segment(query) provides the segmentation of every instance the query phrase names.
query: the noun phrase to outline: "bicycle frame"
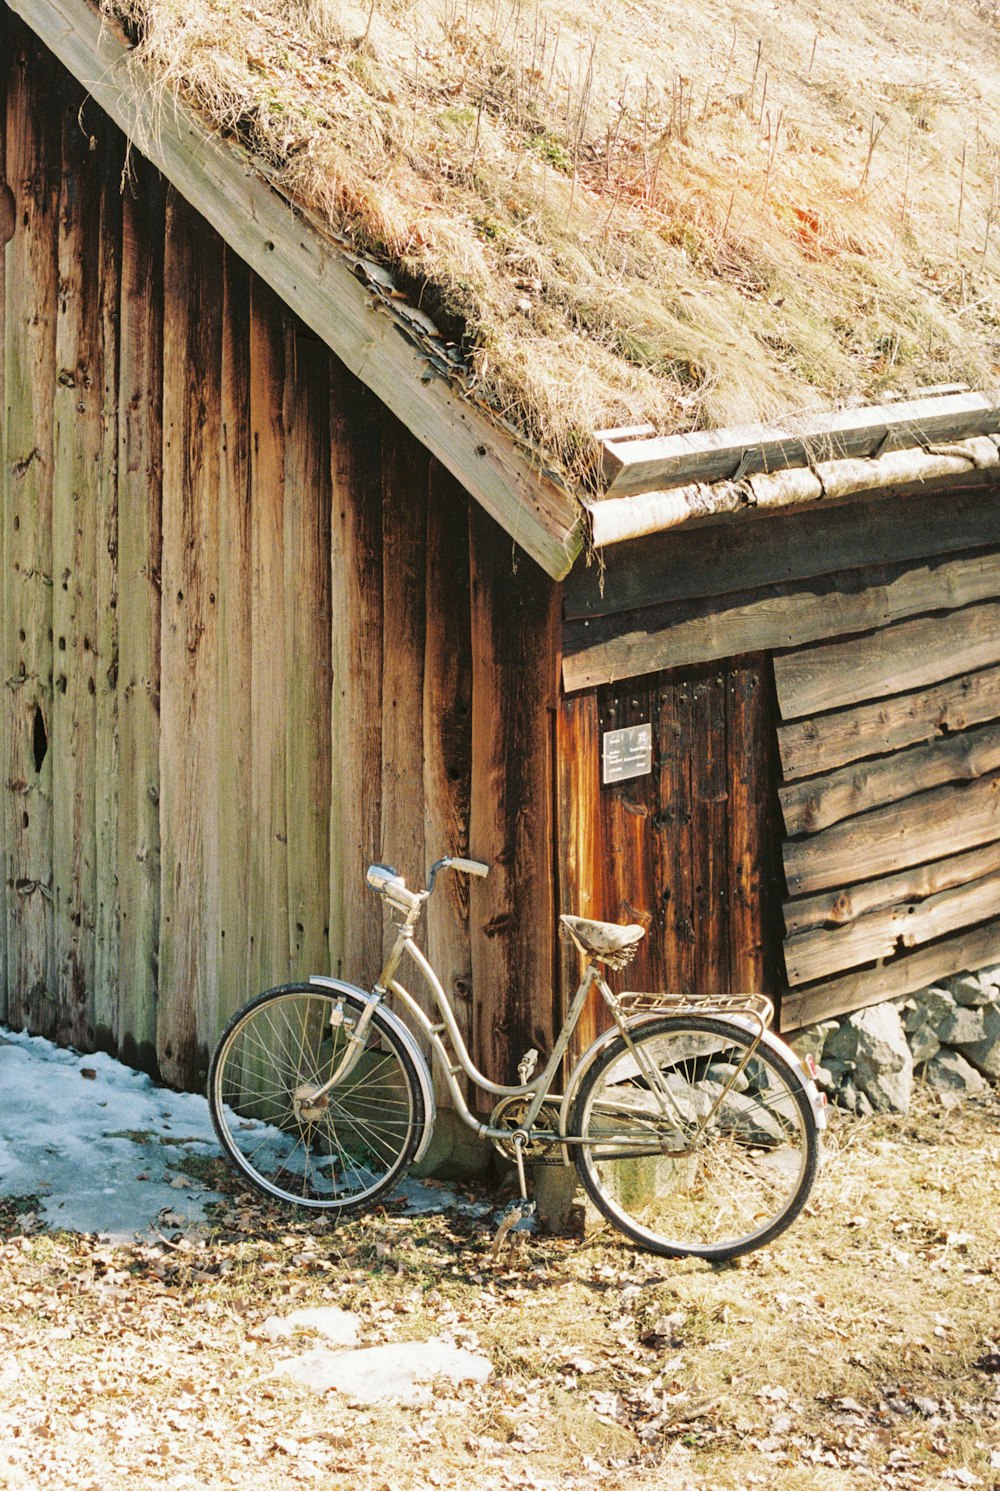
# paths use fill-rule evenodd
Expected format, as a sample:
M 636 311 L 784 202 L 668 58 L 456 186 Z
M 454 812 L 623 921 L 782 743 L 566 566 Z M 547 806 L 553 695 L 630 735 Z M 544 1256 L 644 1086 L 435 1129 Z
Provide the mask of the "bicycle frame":
M 459 1116 L 466 1125 L 484 1139 L 510 1138 L 510 1128 L 497 1128 L 481 1121 L 470 1109 L 457 1076 L 463 1071 L 476 1088 L 498 1097 L 531 1097 L 520 1127 L 530 1129 L 547 1099 L 591 988 L 597 985 L 613 1010 L 612 997 L 594 963 L 589 963 L 545 1067 L 525 1083 L 512 1085 L 495 1083 L 479 1070 L 472 1059 L 438 975 L 414 939 L 414 931 L 427 894 L 415 893 L 416 905 L 410 906 L 369 998 L 368 1005 L 357 1024 L 338 1067 L 313 1095 L 314 1102 L 349 1075 L 363 1047 L 366 1028 L 375 1009 L 390 993 L 397 998 L 426 1037 Z M 436 1024 L 395 975 L 405 955 L 409 957 L 421 975 L 441 1019 Z M 326 980 L 318 976 L 315 981 L 321 987 Z M 442 1037 L 451 1042 L 451 1051 Z
M 545 1066 L 527 1082 L 514 1085 L 495 1083 L 479 1070 L 472 1059 L 436 972 L 412 938 L 412 928 L 408 936 L 401 934 L 402 953 L 408 954 L 420 972 L 442 1018 L 436 1025 L 405 987 L 393 975 L 384 987 L 399 999 L 430 1043 L 434 1057 L 445 1079 L 453 1103 L 462 1121 L 485 1139 L 510 1138 L 510 1129 L 494 1127 L 478 1119 L 470 1110 L 458 1079 L 459 1071 L 463 1072 L 476 1087 L 497 1097 L 531 1097 L 519 1128 L 530 1129 L 547 1099 L 591 988 L 604 985 L 599 972 L 592 964 L 588 966 Z M 450 1042 L 455 1062 L 443 1038 L 445 1034 Z
M 665 999 L 645 1011 L 626 1009 L 626 1001 L 643 1001 L 646 996 L 630 995 L 619 1001 L 604 980 L 594 959 L 590 959 L 545 1066 L 529 1080 L 515 1085 L 495 1083 L 479 1070 L 473 1061 L 437 972 L 414 940 L 415 929 L 430 891 L 410 892 L 400 883 L 384 893 L 392 908 L 404 914 L 395 939 L 336 1070 L 312 1096 L 313 1102 L 350 1075 L 363 1047 L 366 1030 L 375 1009 L 390 994 L 398 999 L 427 1039 L 460 1119 L 482 1139 L 507 1140 L 520 1132 L 526 1139 L 547 1099 L 591 989 L 597 986 L 614 1019 L 614 1026 L 591 1045 L 571 1075 L 566 1093 L 576 1090 L 583 1071 L 609 1040 L 620 1032 L 665 1117 L 677 1116 L 676 1101 L 631 1039 L 630 1026 L 641 1022 L 643 1014 L 661 1013 L 700 1002 Z M 527 1108 L 517 1128 L 493 1126 L 480 1120 L 470 1109 L 458 1078 L 463 1072 L 475 1087 L 498 1098 L 527 1098 Z M 743 999 L 741 1013 L 750 1019 L 753 1041 L 736 1072 L 720 1093 L 709 1115 L 699 1123 L 698 1132 L 704 1130 L 726 1092 L 730 1090 L 766 1033 L 766 1018 L 760 1009 L 749 1008 Z M 396 977 L 404 957 L 409 957 L 424 981 L 440 1018 L 436 1023 Z M 556 1094 L 560 1107 L 559 1130 L 541 1129 L 537 1136 L 563 1145 L 564 1162 L 569 1163 L 569 1147 L 584 1141 L 567 1133 L 566 1098 Z M 639 1154 L 648 1147 L 641 1140 L 620 1139 Z M 757 1001 L 770 1009 L 769 1000 Z

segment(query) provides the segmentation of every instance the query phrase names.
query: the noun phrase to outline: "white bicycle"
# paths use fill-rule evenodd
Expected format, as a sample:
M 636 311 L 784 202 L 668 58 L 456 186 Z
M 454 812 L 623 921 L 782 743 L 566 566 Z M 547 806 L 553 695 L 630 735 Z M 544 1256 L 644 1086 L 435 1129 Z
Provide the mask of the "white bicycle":
M 208 1100 L 222 1147 L 239 1173 L 261 1192 L 284 1203 L 343 1214 L 363 1209 L 390 1190 L 427 1149 L 436 1112 L 429 1066 L 400 1008 L 426 1039 L 458 1113 L 473 1132 L 517 1163 L 523 1214 L 529 1212 L 524 1159 L 544 1155 L 574 1165 L 593 1204 L 622 1234 L 651 1253 L 724 1261 L 766 1244 L 788 1227 L 804 1206 L 817 1171 L 825 1101 L 797 1055 L 767 1028 L 773 1008 L 764 996 L 671 996 L 612 992 L 600 967 L 623 968 L 633 955 L 645 929 L 562 916 L 562 931 L 587 959 L 583 976 L 547 1062 L 537 1071 L 538 1052 L 526 1053 L 513 1086 L 494 1083 L 475 1067 L 440 979 L 415 940 L 415 929 L 440 872 L 448 868 L 483 877 L 489 868 L 478 861 L 445 857 L 432 866 L 425 891 L 412 891 L 391 866 L 371 865 L 366 881 L 396 915 L 397 936 L 370 991 L 324 975 L 264 992 L 237 1012 L 222 1033 L 210 1068 Z M 578 1060 L 561 1095 L 552 1090 L 584 1004 L 596 986 L 614 1022 Z M 417 967 L 440 1017 L 432 1021 L 397 977 L 404 958 Z M 471 1112 L 459 1079 L 461 1074 L 497 1100 L 487 1124 Z

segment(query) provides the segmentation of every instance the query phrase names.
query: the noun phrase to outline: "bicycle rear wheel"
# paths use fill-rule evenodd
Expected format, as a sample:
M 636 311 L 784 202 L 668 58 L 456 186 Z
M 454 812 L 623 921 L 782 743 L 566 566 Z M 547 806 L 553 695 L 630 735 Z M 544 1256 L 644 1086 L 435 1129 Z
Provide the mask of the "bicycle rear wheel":
M 585 1074 L 574 1103 L 571 1133 L 582 1138 L 574 1156 L 583 1186 L 599 1211 L 639 1247 L 666 1256 L 695 1256 L 723 1262 L 768 1243 L 792 1222 L 804 1205 L 816 1173 L 819 1151 L 817 1126 L 808 1094 L 796 1070 L 762 1042 L 740 1071 L 753 1037 L 721 1018 L 680 1015 L 654 1019 L 630 1032 L 635 1053 L 619 1035 Z
M 289 985 L 265 992 L 236 1013 L 221 1036 L 209 1072 L 209 1108 L 222 1147 L 235 1168 L 258 1190 L 283 1202 L 311 1208 L 346 1212 L 369 1205 L 400 1179 L 418 1145 L 425 1121 L 422 1093 L 411 1056 L 392 1026 L 375 1010 L 365 1033 L 363 1050 L 347 1076 L 324 1094 L 316 1094 L 338 1067 L 365 1007 L 363 999 L 306 985 Z

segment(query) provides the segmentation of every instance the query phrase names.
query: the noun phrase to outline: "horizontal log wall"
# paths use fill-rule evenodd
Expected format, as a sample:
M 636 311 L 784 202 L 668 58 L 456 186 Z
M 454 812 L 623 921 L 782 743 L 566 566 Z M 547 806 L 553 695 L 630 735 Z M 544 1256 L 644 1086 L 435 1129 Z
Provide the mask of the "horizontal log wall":
M 1 419 L 0 689 L 0 1018 L 67 1042 L 109 1049 L 179 1085 L 199 1087 L 221 1022 L 257 989 L 320 971 L 371 980 L 384 946 L 380 903 L 362 884 L 368 860 L 386 858 L 419 883 L 431 859 L 450 851 L 500 863 L 487 885 L 445 875 L 428 910 L 427 943 L 486 1071 L 507 1077 L 528 1045 L 548 1046 L 553 1026 L 552 844 L 555 588 L 468 500 L 455 483 L 144 162 L 133 154 L 127 191 L 119 191 L 126 143 L 24 30 L 0 9 L 0 160 L 14 197 L 13 233 L 0 286 Z
M 783 723 L 778 729 L 785 781 L 780 793 L 787 837 L 783 852 L 787 885 L 785 957 L 790 991 L 782 1006 L 785 1025 L 802 1024 L 898 993 L 915 992 L 932 978 L 1000 957 L 1000 688 L 1000 605 L 985 603 L 913 618 L 843 640 L 776 656 L 775 679 Z
M 1000 489 L 995 474 L 987 473 L 948 496 L 925 493 L 707 524 L 633 543 L 566 582 L 564 604 L 564 687 L 577 702 L 573 717 L 617 679 L 644 677 L 651 669 L 728 658 L 754 646 L 773 656 L 780 722 L 777 731 L 784 838 L 786 983 L 781 1002 L 781 1027 L 789 1029 L 892 996 L 915 992 L 938 977 L 1000 959 Z

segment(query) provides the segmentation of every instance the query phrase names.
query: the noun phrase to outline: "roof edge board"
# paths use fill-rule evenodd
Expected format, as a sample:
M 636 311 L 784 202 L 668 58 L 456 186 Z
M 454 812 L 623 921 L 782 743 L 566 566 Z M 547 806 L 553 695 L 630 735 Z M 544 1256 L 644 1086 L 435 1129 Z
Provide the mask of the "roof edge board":
M 761 512 L 794 506 L 890 492 L 901 495 L 931 486 L 944 490 L 972 477 L 988 482 L 1000 483 L 1000 435 L 992 434 L 904 449 L 892 449 L 873 457 L 844 458 L 713 482 L 699 482 L 627 496 L 607 498 L 586 505 L 594 549 L 646 536 L 708 518 L 753 509 Z
M 627 432 L 605 434 L 601 441 L 606 485 L 601 499 L 623 498 L 682 485 L 728 480 L 841 459 L 869 459 L 892 449 L 915 448 L 943 440 L 951 441 L 1000 433 L 1000 391 L 945 394 L 786 421 L 784 426 L 759 424 L 649 438 L 631 438 Z
M 408 336 L 406 326 L 354 273 L 359 256 L 349 254 L 312 224 L 263 178 L 249 156 L 233 143 L 220 141 L 187 106 L 171 98 L 167 106 L 156 107 L 154 92 L 124 43 L 86 0 L 0 0 L 33 31 L 123 132 L 237 253 L 431 452 L 553 580 L 565 578 L 583 544 L 583 531 L 574 497 L 543 473 L 534 459 L 480 407 L 461 397 Z

